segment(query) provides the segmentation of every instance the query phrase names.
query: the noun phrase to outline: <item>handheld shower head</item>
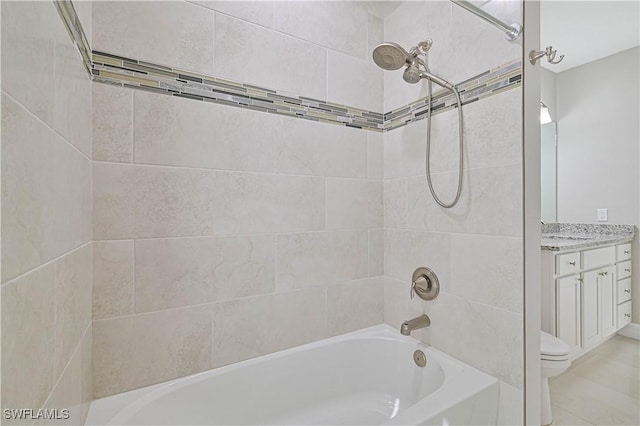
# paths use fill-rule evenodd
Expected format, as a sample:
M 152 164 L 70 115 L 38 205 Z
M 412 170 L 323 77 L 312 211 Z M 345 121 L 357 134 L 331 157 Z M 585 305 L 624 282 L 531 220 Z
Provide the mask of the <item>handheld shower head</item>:
M 406 68 L 403 74 L 403 78 L 407 83 L 414 84 L 418 83 L 422 78 L 422 76 L 423 72 L 414 64 L 412 64 Z
M 383 69 L 388 70 L 398 70 L 408 62 L 412 62 L 412 55 L 401 46 L 392 42 L 385 42 L 378 45 L 373 51 L 373 59 L 376 64 Z

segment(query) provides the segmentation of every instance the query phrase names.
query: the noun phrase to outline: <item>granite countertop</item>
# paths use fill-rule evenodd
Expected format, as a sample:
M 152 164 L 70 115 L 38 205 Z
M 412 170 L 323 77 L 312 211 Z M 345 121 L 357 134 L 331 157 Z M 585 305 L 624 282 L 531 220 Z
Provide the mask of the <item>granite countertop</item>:
M 605 245 L 626 243 L 632 241 L 635 234 L 634 225 L 579 224 L 563 223 L 542 224 L 541 249 L 555 251 L 565 251 L 581 249 Z

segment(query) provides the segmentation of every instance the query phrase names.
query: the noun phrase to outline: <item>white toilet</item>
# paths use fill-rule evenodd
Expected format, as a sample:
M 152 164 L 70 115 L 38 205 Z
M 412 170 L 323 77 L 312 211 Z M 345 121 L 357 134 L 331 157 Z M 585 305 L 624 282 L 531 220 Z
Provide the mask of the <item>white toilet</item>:
M 541 385 L 541 425 L 548 425 L 552 423 L 552 417 L 550 396 L 548 379 L 561 374 L 567 370 L 571 364 L 570 357 L 570 348 L 565 342 L 545 332 L 541 331 L 541 376 L 542 380 Z

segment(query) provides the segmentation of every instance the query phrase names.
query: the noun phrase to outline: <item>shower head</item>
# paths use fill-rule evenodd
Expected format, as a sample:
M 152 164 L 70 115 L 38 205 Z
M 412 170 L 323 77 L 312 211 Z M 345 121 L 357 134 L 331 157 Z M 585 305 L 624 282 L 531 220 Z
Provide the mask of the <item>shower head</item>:
M 392 42 L 385 42 L 378 45 L 373 51 L 373 59 L 376 64 L 383 69 L 388 70 L 398 70 L 408 62 L 411 62 L 413 58 L 411 54 L 405 50 L 402 46 Z
M 423 72 L 414 64 L 412 64 L 406 68 L 403 74 L 403 78 L 407 83 L 414 84 L 418 83 L 422 78 Z

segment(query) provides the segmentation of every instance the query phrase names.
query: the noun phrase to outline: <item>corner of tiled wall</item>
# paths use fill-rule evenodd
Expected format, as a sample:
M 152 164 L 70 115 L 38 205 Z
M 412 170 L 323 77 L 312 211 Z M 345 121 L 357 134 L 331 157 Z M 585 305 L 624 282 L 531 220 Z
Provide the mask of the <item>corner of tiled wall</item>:
M 91 273 L 91 158 L 90 81 L 82 62 L 62 23 L 52 2 L 2 2 L 2 230 L 2 396 L 2 408 L 45 408 L 70 409 L 70 419 L 58 422 L 83 424 L 91 399 Z M 3 424 L 31 424 L 32 420 L 5 420 Z

